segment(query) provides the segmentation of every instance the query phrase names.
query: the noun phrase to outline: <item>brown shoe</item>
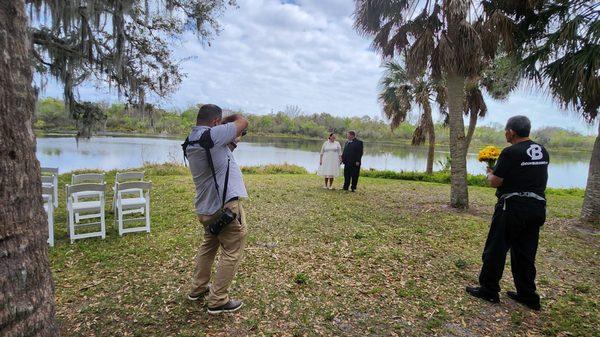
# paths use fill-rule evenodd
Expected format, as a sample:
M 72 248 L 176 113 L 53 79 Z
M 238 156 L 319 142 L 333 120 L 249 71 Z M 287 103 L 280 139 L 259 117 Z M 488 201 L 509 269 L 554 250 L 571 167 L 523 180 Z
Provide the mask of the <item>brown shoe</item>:
M 234 312 L 238 310 L 243 306 L 243 302 L 241 301 L 231 299 L 225 304 L 221 306 L 212 308 L 208 307 L 208 313 L 214 315 L 222 313 L 230 313 Z

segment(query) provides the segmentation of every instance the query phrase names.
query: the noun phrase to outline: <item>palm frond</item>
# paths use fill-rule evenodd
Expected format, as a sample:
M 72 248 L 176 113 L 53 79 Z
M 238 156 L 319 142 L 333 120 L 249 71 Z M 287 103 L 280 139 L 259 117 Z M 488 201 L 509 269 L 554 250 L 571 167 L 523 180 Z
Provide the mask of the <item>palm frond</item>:
M 582 110 L 584 118 L 589 122 L 593 121 L 597 117 L 600 106 L 600 45 L 588 45 L 573 53 L 569 53 L 548 64 L 543 71 L 543 77 L 548 80 L 550 88 L 554 97 L 560 101 L 566 107 L 571 107 Z
M 429 94 L 430 86 L 423 81 L 425 85 L 421 85 L 422 93 L 418 96 L 422 97 L 419 99 L 422 109 L 422 113 L 419 118 L 417 125 L 413 133 L 411 144 L 416 146 L 424 144 L 427 136 L 434 133 L 434 127 L 432 117 L 432 113 L 431 106 L 429 102 Z
M 463 20 L 458 26 L 458 34 L 457 41 L 453 41 L 455 54 L 451 56 L 455 58 L 454 62 L 459 74 L 467 77 L 477 75 L 482 69 L 482 60 L 483 52 L 481 38 L 471 24 Z
M 414 99 L 414 89 L 404 69 L 398 62 L 391 61 L 384 64 L 385 70 L 384 74 L 380 82 L 381 91 L 378 98 L 383 108 L 384 115 L 389 119 L 392 130 L 398 127 L 406 118 L 412 107 L 412 102 Z
M 480 117 L 484 117 L 487 112 L 487 106 L 484 100 L 481 90 L 476 86 L 474 86 L 466 89 L 466 96 L 464 104 L 464 111 L 465 115 L 469 115 L 473 116 L 474 115 Z
M 410 77 L 415 77 L 425 72 L 430 58 L 435 48 L 433 32 L 427 28 L 416 40 L 413 44 L 408 53 L 407 66 L 408 73 Z
M 393 21 L 403 21 L 402 13 L 407 10 L 411 2 L 410 0 L 356 0 L 354 16 L 355 20 L 354 26 L 361 34 L 368 35 L 377 34 L 381 28 L 386 22 Z

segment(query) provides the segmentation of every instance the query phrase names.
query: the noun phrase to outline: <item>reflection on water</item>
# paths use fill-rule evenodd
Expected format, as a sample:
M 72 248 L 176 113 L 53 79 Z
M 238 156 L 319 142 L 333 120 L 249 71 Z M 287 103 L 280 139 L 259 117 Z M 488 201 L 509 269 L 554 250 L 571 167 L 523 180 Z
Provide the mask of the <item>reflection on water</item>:
M 59 167 L 61 173 L 83 168 L 107 170 L 140 167 L 145 163 L 182 162 L 181 140 L 157 138 L 101 137 L 95 137 L 90 140 L 80 140 L 78 145 L 73 137 L 52 137 L 48 138 L 38 138 L 37 156 L 43 166 Z M 317 170 L 322 141 L 246 137 L 235 152 L 236 159 L 240 165 L 249 166 L 284 163 L 300 165 L 313 172 Z M 410 171 L 423 171 L 426 164 L 426 148 L 401 145 L 379 144 L 365 142 L 365 155 L 363 159 L 363 167 L 368 168 Z M 566 154 L 553 154 L 551 150 L 551 164 L 549 170 L 549 187 L 585 187 L 588 171 L 589 153 Z M 475 174 L 483 174 L 486 166 L 476 160 L 476 154 L 471 153 L 468 157 L 468 172 Z M 436 152 L 434 169 L 440 169 L 447 159 L 448 152 L 442 149 Z
M 62 152 L 61 148 L 55 147 L 47 147 L 41 150 L 44 155 L 49 156 L 59 156 L 63 153 Z

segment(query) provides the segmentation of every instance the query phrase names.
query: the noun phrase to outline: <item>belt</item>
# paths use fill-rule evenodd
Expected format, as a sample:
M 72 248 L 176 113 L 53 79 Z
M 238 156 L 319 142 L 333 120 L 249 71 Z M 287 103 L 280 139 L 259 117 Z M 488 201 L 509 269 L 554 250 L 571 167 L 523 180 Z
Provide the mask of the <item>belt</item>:
M 516 196 L 533 198 L 545 202 L 546 200 L 545 198 L 533 192 L 514 192 L 510 193 L 507 193 L 502 195 L 499 199 L 503 204 L 503 210 L 506 210 L 506 199 Z

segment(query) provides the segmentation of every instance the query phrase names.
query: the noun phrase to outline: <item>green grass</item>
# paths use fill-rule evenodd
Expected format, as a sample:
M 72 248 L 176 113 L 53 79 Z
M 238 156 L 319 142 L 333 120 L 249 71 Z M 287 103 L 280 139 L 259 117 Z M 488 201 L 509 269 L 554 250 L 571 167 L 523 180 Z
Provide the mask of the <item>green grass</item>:
M 61 174 L 60 203 L 55 219 L 57 243 L 50 253 L 56 288 L 57 315 L 64 336 L 311 336 L 316 335 L 339 336 L 420 336 L 539 335 L 599 336 L 599 242 L 597 228 L 580 228 L 573 219 L 578 215 L 583 199 L 577 195 L 549 195 L 549 219 L 542 229 L 537 262 L 539 291 L 543 299 L 543 311 L 536 313 L 517 305 L 503 295 L 501 305 L 491 305 L 465 296 L 464 286 L 475 283 L 494 201 L 493 188 L 470 187 L 471 210 L 464 214 L 447 208 L 449 188 L 447 184 L 362 177 L 355 194 L 320 189 L 321 180 L 313 174 L 268 174 L 271 170 L 246 171 L 246 182 L 250 195 L 246 205 L 249 232 L 246 254 L 231 289 L 231 296 L 244 300 L 245 306 L 239 313 L 214 317 L 208 315 L 202 303 L 186 301 L 195 253 L 202 238 L 202 229 L 193 212 L 194 187 L 186 168 L 173 165 L 156 165 L 144 168 L 152 183 L 152 232 L 117 236 L 111 212 L 107 209 L 108 234 L 106 240 L 88 239 L 68 244 L 63 187 L 71 178 Z M 503 290 L 513 289 L 509 265 L 502 283 Z M 108 172 L 108 185 L 114 181 L 114 172 Z M 287 168 L 284 173 L 295 173 L 295 169 Z

